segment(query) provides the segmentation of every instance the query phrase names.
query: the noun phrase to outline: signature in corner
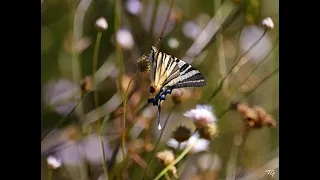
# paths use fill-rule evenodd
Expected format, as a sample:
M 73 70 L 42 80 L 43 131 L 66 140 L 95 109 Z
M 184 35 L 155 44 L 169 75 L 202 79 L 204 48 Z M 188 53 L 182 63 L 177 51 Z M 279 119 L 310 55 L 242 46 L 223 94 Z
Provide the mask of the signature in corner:
M 273 178 L 274 173 L 275 175 L 275 170 L 266 170 L 265 173 L 266 171 L 267 175 L 271 175 Z

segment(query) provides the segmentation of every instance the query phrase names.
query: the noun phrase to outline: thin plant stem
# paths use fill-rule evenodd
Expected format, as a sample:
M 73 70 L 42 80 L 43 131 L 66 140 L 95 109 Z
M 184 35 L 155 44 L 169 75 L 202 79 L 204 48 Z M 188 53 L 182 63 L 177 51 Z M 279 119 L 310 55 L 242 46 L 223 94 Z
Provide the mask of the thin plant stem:
M 279 71 L 279 68 L 277 68 L 269 74 L 259 82 L 256 86 L 246 93 L 245 94 L 240 100 L 241 101 L 246 98 L 251 94 L 259 87 L 263 84 L 268 80 Z
M 235 58 L 233 63 L 235 63 L 239 55 L 240 51 L 240 45 L 239 44 L 241 36 L 244 26 L 242 26 L 240 30 L 239 34 L 237 38 L 237 43 L 238 45 L 236 51 Z
M 155 5 L 153 11 L 152 17 L 150 25 L 150 34 L 153 35 L 154 24 L 156 17 L 158 9 L 159 3 L 160 0 L 155 0 Z
M 132 77 L 128 85 L 125 93 L 124 104 L 123 119 L 122 137 L 122 142 L 121 146 L 122 154 L 122 159 L 124 163 L 125 155 L 124 151 L 125 141 L 125 134 L 126 126 L 125 128 L 126 122 L 126 113 L 127 101 L 129 88 L 133 80 L 138 73 L 138 71 L 136 71 Z
M 210 102 L 221 90 L 225 81 L 229 75 L 233 72 L 233 70 L 241 60 L 242 58 L 242 57 L 246 56 L 255 45 L 263 38 L 267 31 L 268 30 L 265 30 L 261 37 L 251 45 L 249 49 L 244 53 L 244 55 L 235 62 L 226 75 L 220 82 L 218 86 L 214 91 L 214 92 L 211 96 L 208 101 Z
M 166 171 L 165 176 L 167 180 L 171 180 L 171 179 Z
M 103 32 L 99 31 L 96 38 L 96 41 L 94 49 L 93 60 L 93 67 L 92 71 L 93 77 L 93 87 L 95 88 L 94 95 L 94 101 L 96 109 L 97 125 L 97 127 L 98 131 L 102 154 L 102 161 L 104 174 L 107 180 L 108 174 L 106 163 L 105 153 L 103 139 L 101 128 L 101 122 L 99 119 L 99 103 L 97 87 L 96 80 L 96 76 L 95 72 L 97 71 L 97 65 L 99 48 L 102 35 L 102 33 Z
M 69 117 L 75 110 L 80 103 L 81 99 L 82 100 L 84 96 L 83 94 L 81 97 L 77 102 L 73 108 L 68 114 L 64 115 L 52 129 L 48 131 L 42 136 L 41 141 L 51 132 L 55 129 L 57 128 L 64 123 L 67 119 L 67 117 Z
M 269 56 L 277 46 L 275 44 L 271 50 L 266 56 L 264 59 L 259 62 L 247 77 L 236 87 L 234 91 L 236 92 L 251 76 L 258 68 Z M 278 41 L 278 38 L 277 39 Z
M 151 156 L 150 156 L 147 165 L 148 163 L 148 165 L 144 172 L 143 179 L 145 179 L 145 176 L 149 168 L 153 157 L 157 149 L 162 136 L 165 128 L 170 117 L 173 111 L 173 109 L 171 109 L 171 112 L 170 110 L 169 114 L 166 119 L 163 127 L 161 133 L 160 131 L 160 135 L 157 141 L 154 149 Z
M 121 83 L 123 78 L 124 71 L 123 54 L 123 53 L 119 44 L 115 39 L 116 51 L 116 57 L 119 70 L 119 78 L 118 80 L 119 90 L 122 96 L 123 96 L 123 91 L 121 87 Z M 120 12 L 121 4 L 121 0 L 115 0 L 115 17 L 114 21 L 115 33 L 116 35 L 118 31 L 121 23 Z
M 162 38 L 163 35 L 167 26 L 171 13 L 173 5 L 175 1 L 176 0 L 171 0 L 170 6 L 166 17 L 165 22 L 163 26 L 160 34 L 158 39 Z
M 237 154 L 236 163 L 235 161 L 236 166 L 234 174 L 236 174 L 237 170 L 238 170 L 242 159 L 245 146 L 245 145 L 248 135 L 249 132 L 244 131 L 243 136 L 242 134 L 242 139 L 243 139 L 241 144 L 238 150 Z M 232 176 L 235 178 L 236 180 L 236 176 Z
M 52 180 L 53 173 L 53 169 L 49 168 L 48 175 L 48 180 Z
M 171 168 L 183 158 L 194 146 L 198 141 L 199 140 L 198 138 L 195 142 L 190 145 L 185 149 L 184 150 L 175 160 L 164 169 L 156 176 L 157 177 L 153 179 L 155 180 L 158 180 L 159 179 Z
M 217 32 L 217 38 L 216 43 L 218 58 L 219 62 L 220 72 L 223 78 L 226 74 L 226 65 L 223 44 L 223 39 L 224 39 L 222 31 L 222 25 L 220 25 L 220 26 Z M 223 24 L 219 21 L 221 21 L 222 15 L 221 11 L 218 11 L 221 6 L 221 0 L 214 0 L 214 10 L 216 14 L 216 16 L 219 22 L 218 23 L 218 24 Z
M 276 68 L 276 69 L 264 78 L 254 87 L 249 91 L 246 93 L 245 94 L 242 98 L 239 99 L 239 102 L 246 98 L 251 94 L 259 87 L 274 75 L 278 72 L 279 68 Z M 221 118 L 230 110 L 230 106 L 224 110 L 217 116 L 219 118 L 217 119 Z

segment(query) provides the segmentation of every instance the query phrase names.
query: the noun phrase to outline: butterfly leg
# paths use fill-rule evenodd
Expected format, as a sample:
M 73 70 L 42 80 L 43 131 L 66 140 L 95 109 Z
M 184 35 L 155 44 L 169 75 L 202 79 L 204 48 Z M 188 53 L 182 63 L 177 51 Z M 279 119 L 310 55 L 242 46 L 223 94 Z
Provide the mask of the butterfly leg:
M 154 105 L 152 106 L 157 106 L 158 105 L 158 101 L 154 98 L 150 98 L 149 100 L 148 98 L 148 103 L 152 103 Z

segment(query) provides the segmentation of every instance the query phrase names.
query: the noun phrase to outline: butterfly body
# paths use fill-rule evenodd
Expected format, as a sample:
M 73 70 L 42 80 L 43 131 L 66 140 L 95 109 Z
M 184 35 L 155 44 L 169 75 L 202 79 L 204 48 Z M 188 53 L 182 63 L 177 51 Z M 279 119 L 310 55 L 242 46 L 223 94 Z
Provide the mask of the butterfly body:
M 151 52 L 149 56 L 150 64 L 150 79 L 151 83 L 150 88 L 150 92 L 154 97 L 148 99 L 148 103 L 152 103 L 154 106 L 158 106 L 158 119 L 159 129 L 162 129 L 159 122 L 162 103 L 165 99 L 167 94 L 171 94 L 174 89 L 188 87 L 201 87 L 207 85 L 204 76 L 196 69 L 187 63 L 177 58 L 162 52 L 158 51 L 156 47 L 152 46 L 151 48 Z

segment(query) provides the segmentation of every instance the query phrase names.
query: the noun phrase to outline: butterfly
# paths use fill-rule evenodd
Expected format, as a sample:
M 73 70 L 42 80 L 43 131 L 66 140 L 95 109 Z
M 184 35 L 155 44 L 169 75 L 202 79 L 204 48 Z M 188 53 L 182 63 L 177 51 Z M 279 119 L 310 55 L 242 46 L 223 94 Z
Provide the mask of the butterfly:
M 158 129 L 161 130 L 160 120 L 160 116 L 162 103 L 165 99 L 167 94 L 171 94 L 174 89 L 188 87 L 201 87 L 206 85 L 206 81 L 203 75 L 198 70 L 187 63 L 175 57 L 159 51 L 155 46 L 151 46 L 151 53 L 149 54 L 150 68 L 150 79 L 151 83 L 150 88 L 150 92 L 153 97 L 148 99 L 148 103 L 152 103 L 154 106 L 158 106 Z

